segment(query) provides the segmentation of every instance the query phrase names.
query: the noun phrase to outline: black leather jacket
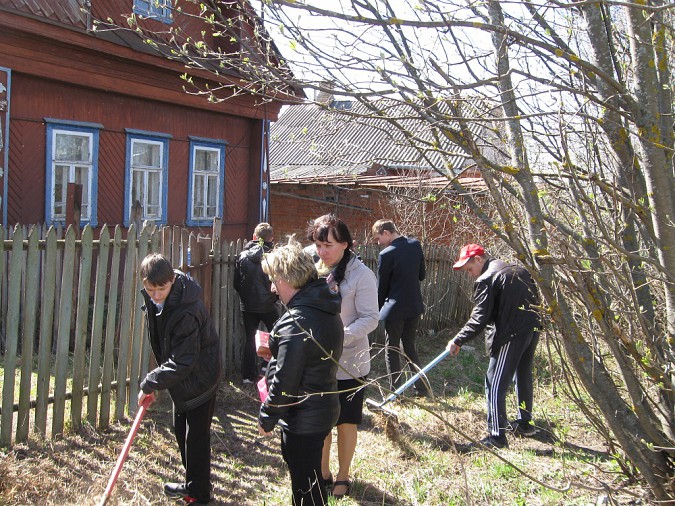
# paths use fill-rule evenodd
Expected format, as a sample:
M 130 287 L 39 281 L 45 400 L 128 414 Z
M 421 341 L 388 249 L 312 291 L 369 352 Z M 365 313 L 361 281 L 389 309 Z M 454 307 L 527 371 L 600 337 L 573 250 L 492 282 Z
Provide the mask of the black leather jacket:
M 221 378 L 221 358 L 219 337 L 206 308 L 200 298 L 201 288 L 198 284 L 180 271 L 176 271 L 176 279 L 160 314 L 156 314 L 156 307 L 145 290 L 140 290 L 146 302 L 143 308 L 146 314 L 148 334 L 153 352 L 158 365 L 154 370 L 150 371 L 141 383 L 141 389 L 146 393 L 159 390 L 167 389 L 178 412 L 184 412 L 199 406 L 215 395 Z
M 469 320 L 454 338 L 455 343 L 461 346 L 478 335 L 482 330 L 486 329 L 486 349 L 492 356 L 496 355 L 501 347 L 521 334 L 539 326 L 539 316 L 533 307 L 540 303 L 536 287 L 529 272 L 521 266 L 494 259 L 487 259 L 481 274 L 475 281 L 473 298 L 475 305 Z
M 276 323 L 271 333 L 269 341 L 273 357 L 268 366 L 267 377 L 269 396 L 260 409 L 259 421 L 264 430 L 270 432 L 278 422 L 283 429 L 296 434 L 327 434 L 337 422 L 340 409 L 336 380 L 337 364 L 342 353 L 344 333 L 340 314 L 340 297 L 329 290 L 324 278 L 309 282 L 287 304 L 288 310 Z M 310 338 L 302 329 L 314 336 Z M 334 392 L 328 395 L 320 395 L 325 392 Z M 334 359 L 326 359 L 328 353 Z
M 270 251 L 273 245 L 268 242 L 261 245 L 256 241 L 250 241 L 245 246 L 236 263 L 233 280 L 233 285 L 240 297 L 240 306 L 242 311 L 257 313 L 265 313 L 276 310 L 277 296 L 271 292 L 271 284 L 267 275 L 263 272 L 261 263 L 264 253 Z

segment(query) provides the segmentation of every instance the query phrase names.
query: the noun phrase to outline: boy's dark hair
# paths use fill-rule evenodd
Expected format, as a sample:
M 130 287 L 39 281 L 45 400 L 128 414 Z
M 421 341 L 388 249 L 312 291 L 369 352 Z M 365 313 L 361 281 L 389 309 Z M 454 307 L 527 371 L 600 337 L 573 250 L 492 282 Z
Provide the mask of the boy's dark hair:
M 151 253 L 145 257 L 140 266 L 139 274 L 142 280 L 147 282 L 153 286 L 161 286 L 172 281 L 175 275 L 171 262 L 163 255 L 159 253 Z
M 273 230 L 272 226 L 265 222 L 262 222 L 257 225 L 254 230 L 254 234 L 256 238 L 261 239 L 265 242 L 271 242 L 273 238 Z
M 380 219 L 374 223 L 372 229 L 373 235 L 380 234 L 387 231 L 393 234 L 398 234 L 398 231 L 393 221 L 385 219 Z

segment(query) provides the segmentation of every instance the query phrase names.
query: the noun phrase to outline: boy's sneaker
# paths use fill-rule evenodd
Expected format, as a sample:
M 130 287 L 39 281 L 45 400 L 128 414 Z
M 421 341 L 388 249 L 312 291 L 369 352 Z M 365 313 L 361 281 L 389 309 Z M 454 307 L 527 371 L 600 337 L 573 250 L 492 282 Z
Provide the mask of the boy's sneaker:
M 255 383 L 255 381 L 253 379 L 245 378 L 242 381 L 242 383 L 245 385 L 251 385 Z
M 490 435 L 477 442 L 479 443 L 471 446 L 476 449 L 482 449 L 485 447 L 492 449 L 499 449 L 508 448 L 508 442 L 505 436 L 499 437 Z
M 191 506 L 195 506 L 206 505 L 210 503 L 210 499 L 206 500 L 200 500 L 196 498 L 189 496 L 185 496 L 184 498 L 185 504 Z
M 532 437 L 536 435 L 540 430 L 530 421 L 524 421 L 519 419 L 512 422 L 511 421 L 511 425 L 514 435 L 525 437 Z
M 186 485 L 182 483 L 168 482 L 164 484 L 164 491 L 166 495 L 172 498 L 186 498 L 189 494 Z

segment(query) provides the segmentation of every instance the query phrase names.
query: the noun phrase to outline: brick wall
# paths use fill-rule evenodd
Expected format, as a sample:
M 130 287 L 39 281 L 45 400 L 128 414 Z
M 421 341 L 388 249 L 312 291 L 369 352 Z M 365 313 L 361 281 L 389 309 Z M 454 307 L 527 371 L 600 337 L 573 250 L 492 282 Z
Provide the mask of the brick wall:
M 454 243 L 458 236 L 474 237 L 475 218 L 470 219 L 465 204 L 457 198 L 443 197 L 435 200 L 426 198 L 425 194 L 410 189 L 389 191 L 380 189 L 358 187 L 340 188 L 324 184 L 284 184 L 271 185 L 270 214 L 269 221 L 274 228 L 276 242 L 283 241 L 287 235 L 295 233 L 301 242 L 306 243 L 305 232 L 309 221 L 328 213 L 334 213 L 348 225 L 355 242 L 362 243 L 370 240 L 372 224 L 378 219 L 388 218 L 394 221 L 402 234 L 414 236 L 426 242 L 441 244 Z

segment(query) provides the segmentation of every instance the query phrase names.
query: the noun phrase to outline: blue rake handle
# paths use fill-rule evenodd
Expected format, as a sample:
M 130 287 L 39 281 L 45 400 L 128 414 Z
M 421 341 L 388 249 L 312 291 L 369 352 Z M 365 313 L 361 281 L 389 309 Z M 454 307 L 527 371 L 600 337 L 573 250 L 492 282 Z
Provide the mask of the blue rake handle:
M 434 367 L 448 356 L 450 352 L 446 349 L 414 375 L 387 397 L 377 407 L 381 407 L 394 400 L 417 381 L 423 375 Z

